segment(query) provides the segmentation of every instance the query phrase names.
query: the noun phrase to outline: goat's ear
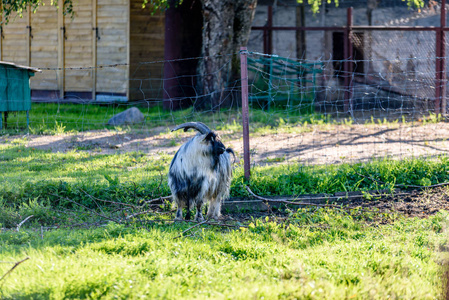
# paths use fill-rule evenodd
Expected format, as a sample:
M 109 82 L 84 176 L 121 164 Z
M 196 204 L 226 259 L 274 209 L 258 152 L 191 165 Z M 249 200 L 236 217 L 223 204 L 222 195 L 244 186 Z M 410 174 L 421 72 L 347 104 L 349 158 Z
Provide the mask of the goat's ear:
M 215 138 L 215 134 L 213 132 L 209 132 L 204 139 L 204 141 L 211 141 L 214 136 Z

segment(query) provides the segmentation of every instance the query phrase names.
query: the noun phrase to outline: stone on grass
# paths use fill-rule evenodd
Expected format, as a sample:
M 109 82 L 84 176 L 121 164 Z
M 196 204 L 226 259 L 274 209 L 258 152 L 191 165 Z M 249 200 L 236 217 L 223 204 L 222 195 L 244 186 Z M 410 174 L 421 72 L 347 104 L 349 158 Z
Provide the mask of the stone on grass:
M 133 124 L 142 123 L 144 120 L 144 116 L 137 107 L 133 107 L 115 115 L 108 121 L 108 125 L 115 126 L 125 125 L 129 124 Z

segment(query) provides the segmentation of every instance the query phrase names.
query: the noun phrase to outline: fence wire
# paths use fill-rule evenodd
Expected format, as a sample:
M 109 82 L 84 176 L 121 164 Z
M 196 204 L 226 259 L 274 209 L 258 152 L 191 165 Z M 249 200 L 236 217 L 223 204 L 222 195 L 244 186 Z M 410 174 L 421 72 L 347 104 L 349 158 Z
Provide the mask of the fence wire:
M 435 56 L 431 56 L 432 46 L 408 49 L 391 58 L 381 56 L 393 41 L 403 40 L 404 45 L 423 38 L 425 34 L 420 32 L 401 33 L 397 32 L 369 37 L 367 32 L 354 33 L 353 40 L 356 50 L 371 55 L 370 59 L 341 60 L 300 60 L 250 51 L 248 57 L 250 116 L 250 139 L 252 164 L 292 163 L 329 164 L 353 161 L 367 161 L 387 157 L 433 156 L 443 154 L 449 149 L 446 142 L 447 124 L 442 116 L 435 114 Z M 11 111 L 3 121 L 1 141 L 11 140 L 11 136 L 29 134 L 25 144 L 30 147 L 55 151 L 85 151 L 104 154 L 134 151 L 157 155 L 162 152 L 173 155 L 177 149 L 191 134 L 170 134 L 169 129 L 184 122 L 201 121 L 222 133 L 224 140 L 242 156 L 241 80 L 232 69 L 233 55 L 219 58 L 220 65 L 214 72 L 200 76 L 194 67 L 190 74 L 182 68 L 184 63 L 200 65 L 205 58 L 195 58 L 177 61 L 151 62 L 134 65 L 101 66 L 97 68 L 97 75 L 102 70 L 106 74 L 122 74 L 124 68 L 135 67 L 128 78 L 113 83 L 108 93 L 97 86 L 97 97 L 91 100 L 93 91 L 79 88 L 62 96 L 59 90 L 54 90 L 61 69 L 47 69 L 31 78 L 32 99 L 28 130 L 26 113 Z M 137 107 L 143 114 L 143 120 L 135 124 L 112 125 L 108 123 L 112 117 L 130 107 Z M 200 85 L 205 76 L 222 79 L 224 84 L 206 92 Z M 164 69 L 168 66 L 172 69 L 172 77 L 163 79 Z M 376 51 L 367 46 L 367 39 L 376 40 Z M 345 63 L 351 64 L 351 72 L 347 73 L 343 67 Z M 9 106 L 16 100 L 16 105 L 25 99 L 6 100 Z M 93 71 L 89 68 L 76 70 L 82 73 Z M 133 93 L 139 96 L 133 100 Z M 147 74 L 150 65 L 152 72 Z

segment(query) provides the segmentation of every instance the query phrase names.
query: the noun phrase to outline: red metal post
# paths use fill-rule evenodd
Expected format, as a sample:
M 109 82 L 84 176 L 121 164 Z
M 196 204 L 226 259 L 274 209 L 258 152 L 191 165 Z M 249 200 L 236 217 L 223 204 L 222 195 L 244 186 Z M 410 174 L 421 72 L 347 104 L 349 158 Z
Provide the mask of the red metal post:
M 441 72 L 441 30 L 437 30 L 436 33 L 436 51 L 435 80 L 435 94 L 434 111 L 435 115 L 440 113 L 441 99 L 441 90 L 440 86 L 441 82 L 440 78 Z
M 441 16 L 440 20 L 441 34 L 441 44 L 440 53 L 441 57 L 440 62 L 440 86 L 441 108 L 441 114 L 445 115 L 447 110 L 446 93 L 446 58 L 445 60 L 446 53 L 445 31 L 443 30 L 446 26 L 446 0 L 441 0 Z
M 348 112 L 351 105 L 352 97 L 352 82 L 351 78 L 352 72 L 352 62 L 349 61 L 353 59 L 353 51 L 351 37 L 351 33 L 353 22 L 353 8 L 349 7 L 347 10 L 347 24 L 344 33 L 344 59 L 345 57 L 344 66 L 344 74 L 345 78 L 344 79 L 345 87 L 344 112 Z
M 241 83 L 242 105 L 243 138 L 244 170 L 244 175 L 247 180 L 251 179 L 250 178 L 250 156 L 249 133 L 249 115 L 248 92 L 248 77 L 247 60 L 247 56 L 248 52 L 246 47 L 240 47 L 240 56 L 241 78 Z
M 435 114 L 445 114 L 446 110 L 446 99 L 445 95 L 446 91 L 445 84 L 446 79 L 445 70 L 445 34 L 444 29 L 446 26 L 446 15 L 445 0 L 442 0 L 441 6 L 440 17 L 440 27 L 436 31 L 436 63 L 435 70 L 436 74 L 435 83 L 435 108 L 434 110 Z

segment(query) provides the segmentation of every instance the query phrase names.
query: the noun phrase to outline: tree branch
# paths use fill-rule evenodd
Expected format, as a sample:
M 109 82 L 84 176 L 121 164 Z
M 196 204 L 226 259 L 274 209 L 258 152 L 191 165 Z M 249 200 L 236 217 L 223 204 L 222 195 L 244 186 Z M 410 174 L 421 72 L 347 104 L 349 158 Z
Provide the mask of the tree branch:
M 0 280 L 1 281 L 9 275 L 7 274 L 9 274 L 18 266 L 25 261 L 29 259 L 29 257 L 26 257 L 26 258 L 22 260 L 15 263 L 14 266 L 1 277 Z
M 245 186 L 247 190 L 251 195 L 257 199 L 267 202 L 280 203 L 292 205 L 314 206 L 319 207 L 329 207 L 340 208 L 341 210 L 341 206 L 337 205 L 327 204 L 319 204 L 303 202 L 298 202 L 292 201 L 288 199 L 270 199 L 259 196 L 253 193 L 249 187 Z M 335 197 L 315 197 L 305 198 L 301 200 L 317 200 L 330 199 L 334 198 L 335 199 L 340 199 L 344 197 L 337 197 L 333 196 Z M 359 197 L 361 196 L 356 196 Z
M 178 236 L 173 239 L 176 239 L 182 237 L 183 237 L 184 234 L 189 231 L 192 230 L 192 229 L 197 227 L 208 222 L 208 220 L 205 220 L 205 221 L 198 223 L 193 226 L 192 226 L 185 230 Z
M 29 219 L 35 215 L 31 215 L 29 216 L 19 223 L 16 229 L 17 231 L 18 233 L 19 231 L 21 226 Z

